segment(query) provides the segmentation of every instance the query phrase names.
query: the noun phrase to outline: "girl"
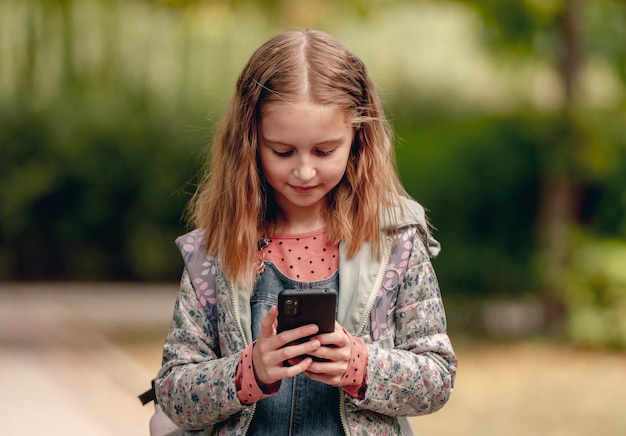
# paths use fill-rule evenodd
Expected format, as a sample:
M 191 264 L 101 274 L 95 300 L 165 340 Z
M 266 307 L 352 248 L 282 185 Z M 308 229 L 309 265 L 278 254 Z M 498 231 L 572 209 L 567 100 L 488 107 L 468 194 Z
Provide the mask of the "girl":
M 422 207 L 408 198 L 395 172 L 390 132 L 378 96 L 361 60 L 328 34 L 319 31 L 286 32 L 269 40 L 253 54 L 237 81 L 235 95 L 215 135 L 210 162 L 190 206 L 191 219 L 197 229 L 177 240 L 185 262 L 181 287 L 156 384 L 157 401 L 172 421 L 190 433 L 212 434 L 397 435 L 407 429 L 405 416 L 433 413 L 446 403 L 452 390 L 456 371 L 456 358 L 446 332 L 444 308 L 430 258 L 439 252 L 438 243 L 430 236 Z M 277 333 L 277 295 L 282 289 L 331 288 L 338 290 L 335 327 L 332 333 L 318 334 L 315 324 Z M 296 341 L 313 335 L 309 341 Z

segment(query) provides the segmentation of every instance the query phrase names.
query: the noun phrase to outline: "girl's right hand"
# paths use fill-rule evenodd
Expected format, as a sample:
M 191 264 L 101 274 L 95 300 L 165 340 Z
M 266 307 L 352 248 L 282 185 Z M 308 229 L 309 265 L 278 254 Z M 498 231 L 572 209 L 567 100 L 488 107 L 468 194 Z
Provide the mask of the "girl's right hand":
M 321 346 L 320 342 L 316 339 L 297 344 L 285 346 L 290 343 L 317 333 L 319 329 L 315 324 L 311 324 L 282 332 L 277 334 L 277 325 L 278 309 L 274 305 L 268 312 L 261 322 L 261 331 L 253 349 L 252 357 L 255 376 L 259 385 L 270 385 L 287 377 L 293 377 L 307 370 L 313 360 L 308 356 L 299 361 L 298 356 L 306 355 L 316 350 Z M 282 363 L 289 360 L 295 363 L 291 366 L 286 366 Z

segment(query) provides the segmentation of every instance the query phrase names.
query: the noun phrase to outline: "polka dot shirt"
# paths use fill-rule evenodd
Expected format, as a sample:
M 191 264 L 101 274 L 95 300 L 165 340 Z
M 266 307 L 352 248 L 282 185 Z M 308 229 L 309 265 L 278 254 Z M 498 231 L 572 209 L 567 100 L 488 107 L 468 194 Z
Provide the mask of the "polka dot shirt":
M 264 259 L 271 262 L 286 276 L 297 281 L 318 281 L 330 277 L 339 267 L 339 251 L 338 246 L 327 242 L 326 237 L 326 228 L 299 234 L 275 234 L 264 248 Z

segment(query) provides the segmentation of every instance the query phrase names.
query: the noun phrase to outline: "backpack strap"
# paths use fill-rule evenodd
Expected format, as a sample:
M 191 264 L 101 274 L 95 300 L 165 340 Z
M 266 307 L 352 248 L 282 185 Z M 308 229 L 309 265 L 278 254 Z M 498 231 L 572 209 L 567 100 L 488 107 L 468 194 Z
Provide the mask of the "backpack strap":
M 142 404 L 143 405 L 145 405 L 153 401 L 154 401 L 155 404 L 159 404 L 156 396 L 155 387 L 155 379 L 152 379 L 151 384 L 151 388 L 139 395 L 138 397 Z
M 192 286 L 196 294 L 198 300 L 203 307 L 206 315 L 212 327 L 214 338 L 218 337 L 217 327 L 218 317 L 216 303 L 216 275 L 218 270 L 217 259 L 213 256 L 207 255 L 204 242 L 204 231 L 199 228 L 177 238 L 176 243 L 181 253 L 185 264 L 185 268 Z

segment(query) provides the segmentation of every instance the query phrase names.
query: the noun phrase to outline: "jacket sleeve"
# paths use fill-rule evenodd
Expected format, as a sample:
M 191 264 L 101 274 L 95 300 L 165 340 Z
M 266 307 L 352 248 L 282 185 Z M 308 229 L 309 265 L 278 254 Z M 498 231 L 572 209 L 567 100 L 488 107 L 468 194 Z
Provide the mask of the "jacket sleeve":
M 431 263 L 428 250 L 420 237 L 414 237 L 406 269 L 397 286 L 397 298 L 395 308 L 388 316 L 393 318 L 389 323 L 395 323 L 395 334 L 391 328 L 393 346 L 383 346 L 381 341 L 368 343 L 367 388 L 363 399 L 348 399 L 354 402 L 356 407 L 366 409 L 389 416 L 411 416 L 428 414 L 437 411 L 447 402 L 453 388 L 457 364 L 457 360 L 446 331 L 446 317 L 437 279 Z
M 156 380 L 156 393 L 158 401 L 164 412 L 177 425 L 187 430 L 200 429 L 209 427 L 237 413 L 249 414 L 249 407 L 241 404 L 236 394 L 235 380 L 240 353 L 225 357 L 219 357 L 219 342 L 205 306 L 201 304 L 185 269 L 182 277 L 180 291 L 176 302 L 170 330 L 164 345 L 163 363 Z

